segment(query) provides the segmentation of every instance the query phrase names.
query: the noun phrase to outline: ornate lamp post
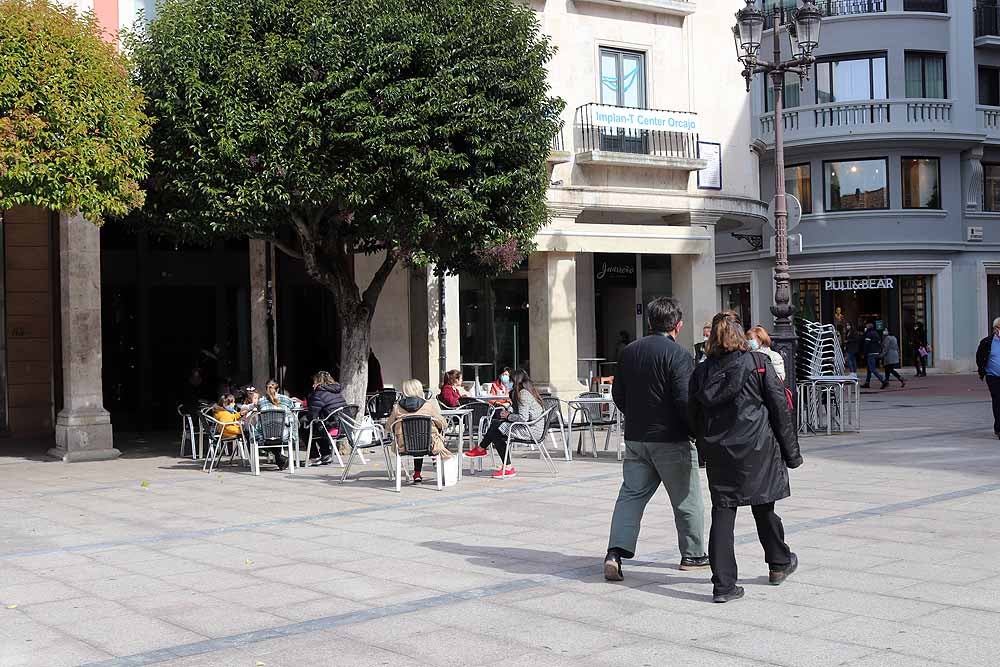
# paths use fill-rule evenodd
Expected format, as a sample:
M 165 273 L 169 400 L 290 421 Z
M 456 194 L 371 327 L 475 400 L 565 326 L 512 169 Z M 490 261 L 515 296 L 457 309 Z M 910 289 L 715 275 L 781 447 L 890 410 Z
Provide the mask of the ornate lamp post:
M 794 392 L 796 386 L 795 359 L 797 341 L 791 319 L 793 308 L 790 303 L 786 198 L 785 193 L 783 132 L 783 94 L 785 74 L 791 72 L 803 79 L 808 78 L 808 68 L 816 60 L 812 53 L 818 46 L 822 16 L 812 0 L 804 0 L 803 6 L 788 13 L 789 22 L 783 23 L 783 11 L 775 9 L 773 31 L 773 60 L 769 62 L 759 57 L 765 20 L 765 14 L 756 7 L 755 0 L 745 0 L 746 6 L 735 13 L 737 21 L 733 31 L 738 60 L 744 65 L 743 73 L 748 93 L 755 74 L 760 73 L 770 77 L 773 90 L 774 109 L 775 157 L 774 163 L 775 191 L 774 219 L 776 231 L 774 281 L 774 305 L 770 308 L 775 318 L 773 337 L 777 351 L 784 357 L 786 369 L 786 382 Z M 792 58 L 782 61 L 779 37 L 780 28 L 786 26 Z

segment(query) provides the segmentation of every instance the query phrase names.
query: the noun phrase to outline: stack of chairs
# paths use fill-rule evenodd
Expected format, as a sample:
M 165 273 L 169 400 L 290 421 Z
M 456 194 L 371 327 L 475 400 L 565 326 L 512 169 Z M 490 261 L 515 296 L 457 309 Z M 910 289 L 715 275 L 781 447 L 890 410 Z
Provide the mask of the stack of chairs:
M 860 430 L 860 385 L 857 376 L 847 374 L 841 341 L 834 326 L 797 318 L 798 353 L 796 358 L 798 399 L 797 412 L 800 433 L 811 434 L 824 432 L 828 434 Z

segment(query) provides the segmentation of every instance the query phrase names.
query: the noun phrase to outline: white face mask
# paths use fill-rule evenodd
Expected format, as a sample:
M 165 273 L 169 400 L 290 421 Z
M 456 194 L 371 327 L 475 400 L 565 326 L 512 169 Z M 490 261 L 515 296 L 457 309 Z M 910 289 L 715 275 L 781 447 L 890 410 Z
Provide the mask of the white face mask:
M 760 348 L 760 344 L 758 340 L 754 338 L 750 338 L 748 342 L 751 349 L 752 350 L 757 350 Z

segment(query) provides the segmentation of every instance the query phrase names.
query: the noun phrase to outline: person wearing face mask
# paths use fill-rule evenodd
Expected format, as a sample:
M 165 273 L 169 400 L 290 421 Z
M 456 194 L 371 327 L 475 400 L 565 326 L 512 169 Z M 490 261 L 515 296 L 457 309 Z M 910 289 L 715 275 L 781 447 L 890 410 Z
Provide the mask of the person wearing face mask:
M 511 379 L 511 372 L 510 368 L 506 367 L 502 369 L 500 374 L 490 387 L 489 394 L 493 396 L 507 396 L 510 392 L 513 386 Z
M 777 376 L 784 384 L 786 376 L 784 362 L 782 356 L 771 348 L 771 339 L 767 331 L 762 326 L 753 326 L 747 333 L 747 337 L 749 346 L 752 351 L 758 351 L 767 355 L 771 361 Z
M 702 341 L 694 345 L 694 357 L 696 363 L 702 363 L 707 359 L 706 350 L 705 352 L 707 342 L 711 331 L 710 325 L 704 325 L 702 335 Z

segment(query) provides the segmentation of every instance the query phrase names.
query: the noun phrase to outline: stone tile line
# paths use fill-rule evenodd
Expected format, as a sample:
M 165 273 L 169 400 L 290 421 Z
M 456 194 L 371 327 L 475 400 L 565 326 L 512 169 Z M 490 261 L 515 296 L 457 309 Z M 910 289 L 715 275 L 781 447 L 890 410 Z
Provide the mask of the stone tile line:
M 542 584 L 540 580 L 525 578 L 490 586 L 449 593 L 401 603 L 359 611 L 319 618 L 287 625 L 247 632 L 220 638 L 169 647 L 138 654 L 95 662 L 86 663 L 84 667 L 138 667 L 155 664 L 175 659 L 242 647 L 265 641 L 333 629 L 337 627 L 406 614 L 466 601 L 486 598 L 501 594 L 520 591 L 536 587 Z
M 249 645 L 278 638 L 315 632 L 377 619 L 391 617 L 468 600 L 485 599 L 496 595 L 539 587 L 577 575 L 594 571 L 594 566 L 586 565 L 551 574 L 519 579 L 487 587 L 475 588 L 367 610 L 319 618 L 298 623 L 171 647 L 87 664 L 82 667 L 141 667 L 189 656 L 205 654 Z M 916 499 L 793 524 L 786 526 L 786 534 L 793 534 L 840 524 L 858 519 L 871 518 L 1000 490 L 1000 483 L 992 483 Z M 676 553 L 673 549 L 651 554 L 638 563 L 653 563 Z M 736 544 L 744 544 L 756 542 L 756 532 L 736 536 Z
M 0 554 L 0 561 L 79 552 L 99 551 L 124 546 L 134 546 L 208 537 L 330 519 L 356 516 L 399 509 L 408 509 L 458 503 L 472 499 L 521 492 L 534 492 L 551 488 L 589 483 L 617 477 L 622 474 L 617 469 L 613 472 L 579 478 L 544 482 L 530 487 L 512 486 L 461 494 L 449 494 L 445 497 L 436 497 L 413 501 L 406 501 L 338 511 L 277 519 L 198 530 L 171 532 L 162 534 L 61 547 L 14 552 Z

